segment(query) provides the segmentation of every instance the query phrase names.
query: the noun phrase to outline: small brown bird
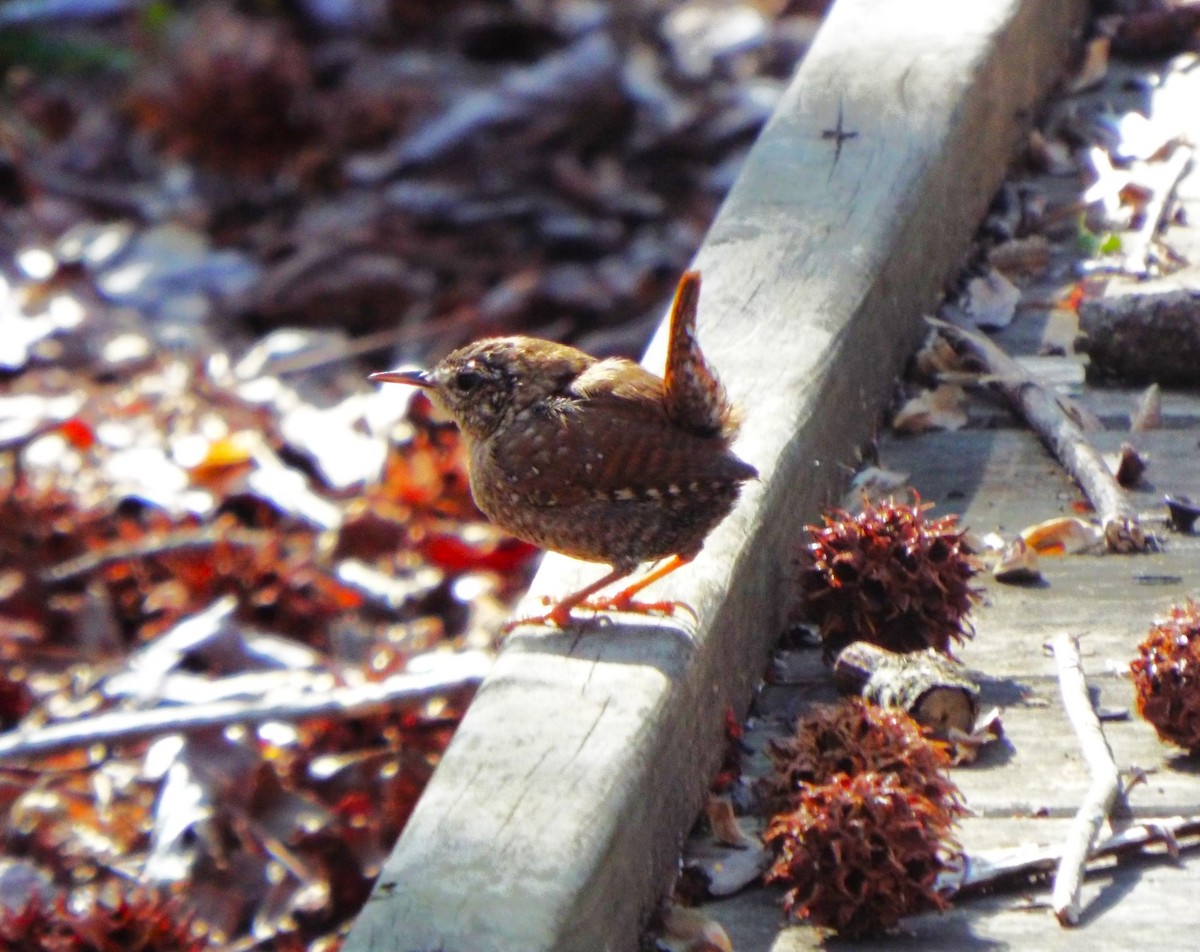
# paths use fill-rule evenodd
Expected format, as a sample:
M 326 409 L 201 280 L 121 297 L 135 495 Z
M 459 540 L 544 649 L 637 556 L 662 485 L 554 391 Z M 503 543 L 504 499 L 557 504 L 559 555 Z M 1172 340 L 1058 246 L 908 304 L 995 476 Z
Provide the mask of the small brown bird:
M 420 386 L 458 423 L 468 446 L 471 490 L 478 507 L 503 529 L 536 545 L 585 560 L 610 564 L 613 570 L 598 581 L 559 600 L 546 614 L 520 621 L 567 627 L 572 609 L 671 611 L 674 603 L 642 603 L 632 600 L 639 591 L 697 556 L 709 532 L 732 510 L 743 482 L 758 476 L 755 469 L 729 452 L 738 422 L 724 390 L 707 364 L 694 335 L 701 275 L 690 271 L 683 276 L 673 304 L 665 380 L 626 359 L 599 360 L 569 346 L 531 337 L 488 338 L 457 349 L 428 371 L 391 371 L 372 375 L 371 380 Z M 631 574 L 640 563 L 670 559 L 637 582 L 607 599 L 588 600 L 604 587 Z

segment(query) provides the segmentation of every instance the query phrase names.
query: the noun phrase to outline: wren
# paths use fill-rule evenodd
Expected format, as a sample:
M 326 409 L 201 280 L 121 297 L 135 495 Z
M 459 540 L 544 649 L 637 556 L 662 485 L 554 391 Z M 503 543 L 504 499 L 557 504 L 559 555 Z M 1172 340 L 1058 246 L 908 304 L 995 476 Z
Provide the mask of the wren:
M 466 441 L 471 491 L 479 508 L 502 529 L 535 545 L 584 560 L 609 564 L 613 570 L 596 582 L 557 601 L 546 614 L 512 623 L 544 623 L 566 628 L 572 608 L 671 612 L 674 604 L 634 602 L 637 592 L 696 557 L 710 531 L 728 515 L 738 498 L 742 483 L 758 476 L 755 469 L 729 451 L 738 428 L 737 417 L 719 381 L 705 360 L 694 334 L 701 275 L 693 270 L 683 275 L 672 306 L 665 378 L 660 378 L 630 360 L 615 358 L 600 360 L 570 346 L 536 338 L 516 336 L 481 340 L 457 349 L 427 371 L 390 371 L 371 375 L 371 380 L 420 386 L 458 425 Z M 641 563 L 668 560 L 635 583 L 606 599 L 591 599 L 601 589 L 632 574 Z

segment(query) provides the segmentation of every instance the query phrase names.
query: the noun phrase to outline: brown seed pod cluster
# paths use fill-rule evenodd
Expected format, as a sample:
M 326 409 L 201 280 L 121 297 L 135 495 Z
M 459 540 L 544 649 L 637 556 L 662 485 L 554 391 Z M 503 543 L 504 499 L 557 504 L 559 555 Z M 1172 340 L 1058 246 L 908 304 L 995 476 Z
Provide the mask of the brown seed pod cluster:
M 1138 657 L 1130 663 L 1139 714 L 1154 726 L 1161 738 L 1184 748 L 1192 754 L 1200 753 L 1200 607 L 1189 600 L 1183 604 L 1172 608 L 1166 619 L 1153 627 L 1139 647 Z
M 25 950 L 32 952 L 116 952 L 200 952 L 208 946 L 203 937 L 193 933 L 190 921 L 175 901 L 150 890 L 130 886 L 122 895 L 90 895 L 68 898 L 63 894 L 49 900 L 36 890 L 23 907 L 0 910 L 0 943 L 4 949 Z
M 775 770 L 757 787 L 765 805 L 775 813 L 764 837 L 777 856 L 765 879 L 790 886 L 784 900 L 787 912 L 850 937 L 886 932 L 905 916 L 945 906 L 933 885 L 958 847 L 950 835 L 955 820 L 965 812 L 958 789 L 945 773 L 947 753 L 923 736 L 917 724 L 904 712 L 878 708 L 859 698 L 848 698 L 835 705 L 821 706 L 799 721 L 792 739 L 774 743 L 769 751 Z
M 952 642 L 961 642 L 973 633 L 966 617 L 978 594 L 969 582 L 981 567 L 966 551 L 953 514 L 931 521 L 924 516 L 929 506 L 916 501 L 906 505 L 890 500 L 877 504 L 867 501 L 857 517 L 841 510 L 825 518 L 823 526 L 807 526 L 812 540 L 800 553 L 800 583 L 807 617 L 819 627 L 828 660 L 852 641 L 867 641 L 896 652 L 923 650 L 928 646 L 949 654 Z
M 25 674 L 18 669 L 0 672 L 0 730 L 8 730 L 16 726 L 32 708 L 34 702 L 33 695 L 27 684 Z
M 775 769 L 758 783 L 757 791 L 765 812 L 778 813 L 796 808 L 807 787 L 828 783 L 838 774 L 855 776 L 866 773 L 894 774 L 906 790 L 923 795 L 947 814 L 947 823 L 965 812 L 958 789 L 945 772 L 950 760 L 945 749 L 925 738 L 916 722 L 902 710 L 881 708 L 854 696 L 831 705 L 820 705 L 798 722 L 791 738 L 772 741 L 767 751 Z
M 907 915 L 944 908 L 947 904 L 934 885 L 956 846 L 948 835 L 945 812 L 927 798 L 906 789 L 897 775 L 868 772 L 852 778 L 841 773 L 828 783 L 804 789 L 795 811 L 774 818 L 764 837 L 777 853 L 777 860 L 766 875 L 767 881 L 789 884 L 784 903 L 787 914 L 805 918 L 815 926 L 833 929 L 849 938 L 880 934 L 894 928 Z
M 276 21 L 249 17 L 215 4 L 201 10 L 193 27 L 169 49 L 169 63 L 134 92 L 131 105 L 135 120 L 159 137 L 168 153 L 221 171 L 254 176 L 272 174 L 310 142 L 315 132 L 313 109 L 314 82 L 305 48 Z

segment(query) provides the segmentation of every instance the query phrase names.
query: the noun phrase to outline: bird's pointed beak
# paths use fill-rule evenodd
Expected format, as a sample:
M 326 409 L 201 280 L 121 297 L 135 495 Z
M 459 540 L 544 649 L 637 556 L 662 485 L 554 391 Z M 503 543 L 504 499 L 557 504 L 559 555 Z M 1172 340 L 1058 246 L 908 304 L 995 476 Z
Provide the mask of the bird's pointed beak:
M 382 383 L 399 383 L 424 388 L 431 388 L 435 385 L 432 378 L 426 371 L 416 370 L 394 370 L 370 374 L 369 380 Z

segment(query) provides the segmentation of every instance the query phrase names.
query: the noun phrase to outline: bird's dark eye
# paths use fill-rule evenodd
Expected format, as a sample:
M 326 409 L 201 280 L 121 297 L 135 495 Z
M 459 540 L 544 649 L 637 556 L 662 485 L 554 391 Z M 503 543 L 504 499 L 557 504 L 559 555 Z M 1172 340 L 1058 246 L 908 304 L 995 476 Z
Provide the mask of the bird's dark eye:
M 483 382 L 484 378 L 480 373 L 467 369 L 459 371 L 455 376 L 454 381 L 455 388 L 463 392 L 468 392 L 474 389 Z

